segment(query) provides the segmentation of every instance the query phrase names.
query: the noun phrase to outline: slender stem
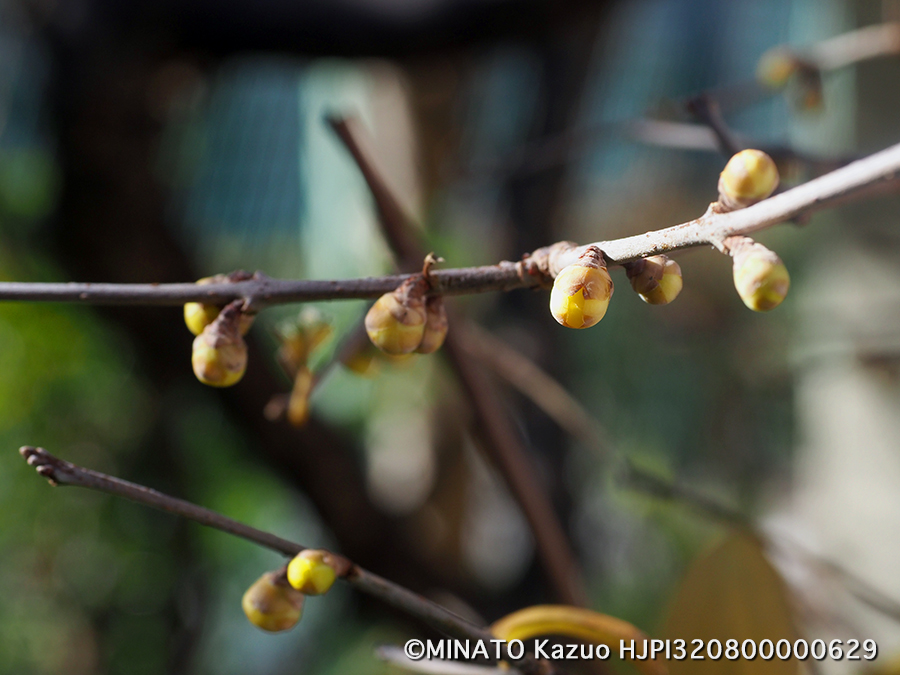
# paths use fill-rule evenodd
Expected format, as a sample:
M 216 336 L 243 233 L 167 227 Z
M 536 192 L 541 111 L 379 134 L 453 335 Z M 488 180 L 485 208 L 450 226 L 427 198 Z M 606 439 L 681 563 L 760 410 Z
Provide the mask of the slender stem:
M 636 466 L 613 447 L 603 426 L 566 388 L 527 357 L 479 327 L 470 324 L 467 328 L 466 348 L 469 354 L 489 367 L 534 403 L 564 430 L 597 453 L 600 457 L 618 465 L 616 469 L 617 478 L 630 488 L 640 490 L 662 499 L 672 500 L 690 507 L 709 517 L 746 529 L 752 529 L 752 523 L 745 515 L 730 507 L 684 486 L 672 482 Z
M 176 515 L 242 538 L 291 557 L 304 550 L 304 546 L 250 526 L 213 511 L 143 486 L 88 469 L 57 458 L 42 448 L 24 446 L 19 451 L 26 461 L 53 485 L 81 487 L 123 497 L 150 507 Z M 418 618 L 438 629 L 457 636 L 475 639 L 491 639 L 489 633 L 453 613 L 405 588 L 352 564 L 344 578 L 354 587 Z
M 728 236 L 752 233 L 789 220 L 801 214 L 844 203 L 854 198 L 869 197 L 900 185 L 900 143 L 744 209 L 727 213 L 706 213 L 697 219 L 667 228 L 618 239 L 594 242 L 580 247 L 563 242 L 534 252 L 518 262 L 503 261 L 495 265 L 431 271 L 435 292 L 450 295 L 531 288 L 546 284 L 564 266 L 575 261 L 588 246 L 599 246 L 611 266 L 645 257 L 708 244 Z M 50 301 L 113 305 L 180 305 L 190 301 L 224 305 L 239 299 L 255 310 L 277 304 L 326 300 L 374 298 L 399 286 L 410 274 L 338 280 L 277 280 L 258 274 L 248 281 L 203 285 L 188 283 L 166 284 L 44 283 L 0 282 L 0 300 Z

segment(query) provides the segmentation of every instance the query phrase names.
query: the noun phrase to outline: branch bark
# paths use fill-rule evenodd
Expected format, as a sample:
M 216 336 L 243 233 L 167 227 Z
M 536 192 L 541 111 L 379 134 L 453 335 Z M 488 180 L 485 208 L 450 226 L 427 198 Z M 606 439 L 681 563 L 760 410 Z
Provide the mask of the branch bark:
M 304 550 L 304 546 L 250 526 L 213 511 L 138 484 L 132 483 L 61 460 L 42 448 L 24 446 L 18 451 L 37 472 L 55 486 L 77 486 L 122 497 L 211 527 L 291 557 Z M 343 577 L 351 586 L 427 623 L 438 630 L 458 637 L 488 641 L 494 637 L 488 631 L 469 622 L 437 604 L 407 589 L 351 563 L 349 570 Z
M 502 261 L 495 265 L 431 271 L 435 293 L 454 295 L 537 287 L 548 284 L 561 268 L 573 262 L 591 245 L 602 249 L 609 265 L 619 265 L 641 258 L 699 246 L 713 245 L 730 236 L 751 234 L 808 213 L 897 187 L 900 170 L 900 144 L 896 144 L 745 209 L 725 213 L 707 212 L 698 218 L 675 226 L 622 238 L 577 246 L 569 242 L 561 242 L 532 252 L 518 262 Z M 0 282 L 0 300 L 54 301 L 99 305 L 137 305 L 170 306 L 193 302 L 223 305 L 242 299 L 250 311 L 257 311 L 271 305 L 312 301 L 375 298 L 394 289 L 413 274 L 339 280 L 277 280 L 258 274 L 249 281 L 198 286 L 192 283 L 162 284 L 39 283 Z

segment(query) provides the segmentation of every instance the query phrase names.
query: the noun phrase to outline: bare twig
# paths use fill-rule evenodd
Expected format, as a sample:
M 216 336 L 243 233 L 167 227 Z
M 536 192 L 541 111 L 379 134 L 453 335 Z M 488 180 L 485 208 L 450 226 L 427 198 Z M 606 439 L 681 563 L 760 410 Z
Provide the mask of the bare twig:
M 706 213 L 697 219 L 667 228 L 628 237 L 578 246 L 563 242 L 536 251 L 516 263 L 505 261 L 490 266 L 435 270 L 431 274 L 435 293 L 453 295 L 536 287 L 547 283 L 562 267 L 575 261 L 588 246 L 598 246 L 611 266 L 653 255 L 706 245 L 728 236 L 750 234 L 789 220 L 802 213 L 809 213 L 862 196 L 867 196 L 897 187 L 896 177 L 900 169 L 900 143 L 859 160 L 742 210 L 725 213 Z M 270 305 L 310 301 L 377 297 L 394 289 L 412 274 L 341 280 L 276 280 L 257 274 L 249 281 L 203 285 L 190 283 L 158 284 L 27 283 L 0 282 L 0 300 L 50 301 L 116 305 L 178 305 L 191 301 L 222 305 L 240 299 L 251 309 L 258 310 Z
M 563 528 L 556 515 L 551 502 L 515 432 L 482 373 L 473 367 L 462 346 L 464 338 L 452 330 L 446 339 L 445 351 L 471 403 L 477 429 L 484 441 L 484 449 L 500 472 L 528 522 L 534 536 L 537 551 L 552 584 L 560 598 L 567 604 L 586 605 L 587 596 L 581 573 Z M 414 230 L 411 217 L 405 212 L 383 178 L 375 160 L 367 150 L 362 129 L 352 120 L 331 117 L 329 122 L 356 161 L 376 201 L 383 230 L 402 268 L 420 267 L 426 252 L 413 234 Z M 461 317 L 451 316 L 451 325 L 459 325 L 464 322 Z M 437 273 L 429 272 L 431 279 Z
M 621 464 L 617 477 L 630 488 L 640 490 L 658 498 L 672 500 L 689 507 L 708 517 L 751 532 L 769 545 L 793 550 L 806 560 L 808 564 L 824 571 L 833 576 L 857 599 L 891 619 L 900 622 L 900 603 L 878 588 L 842 566 L 808 549 L 795 540 L 761 531 L 748 516 L 706 495 L 640 468 L 611 447 L 601 424 L 557 381 L 527 357 L 472 323 L 466 329 L 469 335 L 466 346 L 470 355 L 486 364 L 533 402 L 568 433 L 607 458 L 613 453 Z
M 147 487 L 126 481 L 67 462 L 52 455 L 42 448 L 26 446 L 20 449 L 20 455 L 54 486 L 76 486 L 120 496 L 153 508 L 170 513 L 245 539 L 288 556 L 294 556 L 306 547 L 239 522 L 218 513 L 177 498 L 172 497 Z M 346 570 L 342 577 L 359 591 L 371 595 L 445 633 L 458 637 L 487 641 L 493 637 L 488 631 L 473 624 L 435 603 L 407 589 L 347 561 Z
M 566 388 L 527 357 L 477 326 L 471 325 L 467 327 L 468 338 L 465 344 L 470 355 L 486 364 L 539 407 L 565 431 L 614 465 L 616 477 L 628 487 L 642 491 L 658 498 L 672 500 L 690 507 L 704 515 L 746 529 L 753 529 L 750 519 L 738 511 L 707 496 L 651 473 L 635 465 L 611 444 L 602 425 Z
M 807 61 L 824 71 L 834 70 L 875 58 L 900 54 L 900 23 L 892 22 L 863 27 L 819 42 L 807 48 L 795 50 Z
M 722 117 L 721 110 L 716 100 L 707 94 L 702 94 L 687 101 L 687 108 L 699 121 L 709 127 L 717 141 L 720 151 L 729 156 L 734 155 L 745 147 L 742 141 L 729 128 Z

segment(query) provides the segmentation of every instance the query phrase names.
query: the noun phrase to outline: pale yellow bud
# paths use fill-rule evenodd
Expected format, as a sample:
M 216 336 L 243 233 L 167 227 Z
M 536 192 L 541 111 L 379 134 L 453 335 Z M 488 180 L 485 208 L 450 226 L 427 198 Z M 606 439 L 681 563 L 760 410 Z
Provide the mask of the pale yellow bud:
M 290 561 L 287 568 L 287 578 L 293 588 L 307 595 L 320 595 L 325 593 L 330 589 L 337 577 L 336 568 L 336 562 L 328 551 L 307 549 L 303 551 Z
M 192 351 L 192 364 L 195 375 L 203 383 L 211 386 L 226 387 L 236 384 L 243 376 L 246 369 L 248 356 L 247 347 L 239 331 L 241 314 L 240 309 L 240 301 L 236 301 L 221 311 L 218 317 L 195 338 Z
M 578 261 L 562 269 L 555 278 L 550 298 L 550 311 L 557 322 L 564 326 L 578 329 L 591 327 L 600 321 L 606 313 L 613 290 L 613 283 L 602 260 L 602 255 L 597 251 L 591 255 L 585 254 Z
M 720 175 L 718 187 L 720 204 L 727 210 L 735 210 L 749 206 L 764 199 L 773 193 L 779 182 L 778 170 L 773 160 L 763 151 L 748 149 L 735 154 L 728 162 Z
M 786 298 L 790 285 L 790 279 L 787 269 L 779 257 L 772 251 L 748 238 L 743 238 L 742 245 L 732 249 L 733 261 L 733 272 L 735 288 L 746 306 L 755 311 L 767 311 L 776 307 Z
M 424 335 L 426 321 L 425 300 L 420 293 L 410 292 L 410 285 L 404 284 L 393 292 L 382 295 L 370 309 L 365 318 L 366 331 L 373 344 L 387 354 L 397 355 L 413 353 L 421 343 Z
M 291 629 L 301 618 L 305 595 L 294 589 L 278 573 L 268 572 L 251 585 L 242 598 L 242 608 L 249 621 L 261 629 L 271 632 L 277 632 Z
M 790 78 L 800 67 L 800 62 L 792 52 L 783 48 L 777 47 L 764 53 L 760 59 L 757 68 L 756 75 L 759 82 L 774 89 L 780 89 L 787 85 Z
M 184 322 L 193 335 L 199 335 L 205 327 L 214 321 L 221 311 L 221 306 L 196 302 L 192 302 L 184 304 Z M 231 275 L 222 274 L 200 279 L 196 283 L 200 285 L 206 285 L 216 283 L 224 283 L 243 280 L 250 277 L 246 273 L 241 272 Z M 240 334 L 246 335 L 253 323 L 255 317 L 251 314 L 241 313 Z
M 429 354 L 435 352 L 442 346 L 448 331 L 448 319 L 443 300 L 440 296 L 434 296 L 427 299 L 426 304 L 426 322 L 422 341 L 415 351 L 424 354 Z
M 626 273 L 633 288 L 646 303 L 656 305 L 666 305 L 675 299 L 683 288 L 683 282 L 680 266 L 674 261 L 663 255 L 657 255 L 640 260 L 625 265 Z

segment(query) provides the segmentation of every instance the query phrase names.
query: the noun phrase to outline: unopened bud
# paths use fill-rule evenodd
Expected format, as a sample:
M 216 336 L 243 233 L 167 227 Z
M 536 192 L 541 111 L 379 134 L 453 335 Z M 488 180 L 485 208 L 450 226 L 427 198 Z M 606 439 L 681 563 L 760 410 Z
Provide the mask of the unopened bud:
M 756 75 L 759 82 L 773 89 L 780 89 L 787 85 L 790 78 L 801 67 L 801 62 L 793 52 L 782 47 L 776 47 L 764 53 L 760 59 L 757 66 Z
M 214 321 L 221 311 L 221 306 L 196 302 L 192 302 L 184 304 L 184 322 L 193 335 L 199 335 L 205 327 Z M 226 275 L 222 274 L 203 278 L 197 281 L 197 285 L 203 285 L 241 281 L 251 278 L 248 273 L 241 271 Z M 255 316 L 244 312 L 241 317 L 240 331 L 242 335 L 246 335 L 253 323 Z
M 242 377 L 246 369 L 248 353 L 247 348 L 239 329 L 241 318 L 241 301 L 235 301 L 222 310 L 217 318 L 194 339 L 192 353 L 192 364 L 195 375 L 203 383 L 211 386 L 226 387 L 236 384 Z
M 320 595 L 325 593 L 332 587 L 337 575 L 337 562 L 329 551 L 305 549 L 291 560 L 287 568 L 287 578 L 292 587 L 306 595 Z
M 426 322 L 422 341 L 415 351 L 424 354 L 429 354 L 435 352 L 442 346 L 448 331 L 448 319 L 443 300 L 440 296 L 431 296 L 426 301 Z
M 577 329 L 590 327 L 599 322 L 606 313 L 613 290 L 613 283 L 608 273 L 602 253 L 594 246 L 588 248 L 578 261 L 562 269 L 555 278 L 550 298 L 550 311 L 557 322 L 564 326 Z
M 774 192 L 779 182 L 778 170 L 773 160 L 763 151 L 748 149 L 735 154 L 728 162 L 720 175 L 718 186 L 720 204 L 723 210 L 735 210 L 747 207 L 766 198 Z
M 271 632 L 277 632 L 291 629 L 301 618 L 304 599 L 304 594 L 291 587 L 284 577 L 275 572 L 267 572 L 251 585 L 242 598 L 242 608 L 249 621 L 261 629 Z
M 681 269 L 677 263 L 664 255 L 658 255 L 639 260 L 625 265 L 626 273 L 634 290 L 647 304 L 664 305 L 674 300 L 682 290 L 683 284 Z
M 726 241 L 733 258 L 733 272 L 735 288 L 746 306 L 755 311 L 767 311 L 776 307 L 786 298 L 790 285 L 790 279 L 787 269 L 779 257 L 771 250 L 747 237 L 733 237 Z
M 421 343 L 424 335 L 426 320 L 426 315 L 423 282 L 421 277 L 409 279 L 394 291 L 381 296 L 370 309 L 365 318 L 366 331 L 373 344 L 387 354 L 397 355 L 413 353 Z

